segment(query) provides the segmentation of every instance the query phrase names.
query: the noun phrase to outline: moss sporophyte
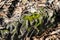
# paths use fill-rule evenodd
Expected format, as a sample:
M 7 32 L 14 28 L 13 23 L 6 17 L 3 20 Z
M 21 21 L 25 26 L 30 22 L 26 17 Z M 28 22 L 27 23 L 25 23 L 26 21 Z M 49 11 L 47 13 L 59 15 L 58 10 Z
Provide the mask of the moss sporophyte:
M 23 18 L 25 22 L 27 20 L 31 23 L 31 22 L 35 21 L 34 27 L 36 27 L 37 28 L 39 25 L 41 25 L 43 20 L 42 19 L 43 16 L 41 14 L 38 14 L 38 13 L 32 13 L 31 15 L 26 15 Z M 30 29 L 29 27 L 28 29 Z M 36 20 L 36 21 L 35 20 Z

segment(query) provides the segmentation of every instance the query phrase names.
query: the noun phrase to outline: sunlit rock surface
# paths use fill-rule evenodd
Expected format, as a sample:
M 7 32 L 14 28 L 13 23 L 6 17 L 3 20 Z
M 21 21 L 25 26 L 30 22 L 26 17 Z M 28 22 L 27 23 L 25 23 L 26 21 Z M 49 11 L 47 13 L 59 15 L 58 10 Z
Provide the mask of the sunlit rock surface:
M 55 30 L 54 28 L 55 31 L 49 32 L 51 31 L 47 31 L 50 33 L 44 33 L 46 34 L 41 37 L 39 36 L 41 33 L 39 32 L 45 32 L 43 31 L 47 28 L 50 28 L 51 25 L 51 27 L 55 26 L 56 22 L 56 14 L 58 13 L 59 15 L 60 11 L 59 13 L 60 7 L 60 1 L 58 0 L 0 0 L 0 39 L 3 40 L 3 39 L 8 40 L 33 40 L 31 39 L 36 40 L 49 40 L 53 38 L 55 38 L 53 40 L 55 39 L 58 40 L 59 40 L 59 35 L 60 29 L 56 30 L 58 29 Z M 58 36 L 58 37 L 55 35 L 56 33 Z M 45 39 L 45 36 L 49 36 L 47 37 Z M 35 35 L 39 35 L 36 37 L 35 36 Z

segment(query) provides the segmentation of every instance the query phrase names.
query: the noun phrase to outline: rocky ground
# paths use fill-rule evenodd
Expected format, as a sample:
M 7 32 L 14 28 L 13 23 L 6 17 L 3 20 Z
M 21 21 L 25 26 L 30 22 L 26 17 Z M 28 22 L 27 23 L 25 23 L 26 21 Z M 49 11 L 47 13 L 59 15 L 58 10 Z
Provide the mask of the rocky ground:
M 0 39 L 3 40 L 60 40 L 60 27 L 59 25 L 60 19 L 59 20 L 60 15 L 60 11 L 59 13 L 60 9 L 60 4 L 59 6 L 60 2 L 59 0 L 0 0 Z M 36 26 L 36 25 L 33 24 L 36 23 L 37 21 L 38 23 L 37 23 L 37 27 L 38 25 L 39 27 L 37 28 L 33 26 Z M 40 20 L 39 18 L 41 18 L 41 20 L 40 23 L 41 21 L 43 23 L 39 24 L 39 22 L 38 22 Z M 40 24 L 41 25 L 44 26 L 40 28 Z M 30 28 L 31 32 L 26 31 L 29 30 Z M 40 33 L 40 29 L 41 29 L 42 33 Z M 33 13 L 38 13 L 36 15 Z M 43 27 L 46 26 L 48 28 Z M 31 18 L 32 15 L 33 18 Z M 22 18 L 26 17 L 25 18 L 25 19 Z M 52 24 L 53 27 L 51 27 Z M 34 18 L 37 17 L 36 19 Z M 26 19 L 27 17 L 27 21 Z M 31 21 L 32 19 L 32 23 Z
M 50 28 L 45 31 L 41 36 L 35 36 L 34 35 L 33 40 L 60 40 L 60 26 L 56 28 Z

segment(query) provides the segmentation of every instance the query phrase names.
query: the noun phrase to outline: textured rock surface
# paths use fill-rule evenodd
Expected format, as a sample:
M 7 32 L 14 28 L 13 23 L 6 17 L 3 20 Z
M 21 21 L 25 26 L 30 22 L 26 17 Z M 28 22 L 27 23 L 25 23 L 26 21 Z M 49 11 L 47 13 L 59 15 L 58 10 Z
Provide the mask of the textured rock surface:
M 40 17 L 42 19 L 43 18 L 44 19 L 46 17 L 46 19 L 44 20 L 45 23 L 43 23 L 43 26 L 46 26 L 48 28 L 49 26 L 46 25 L 49 25 L 50 22 L 51 25 L 50 26 L 54 23 L 55 23 L 54 21 L 57 21 L 55 19 L 56 14 L 59 15 L 60 12 L 59 11 L 60 10 L 60 5 L 59 4 L 60 4 L 60 1 L 59 0 L 0 0 L 0 39 L 3 40 L 5 39 L 5 40 L 32 40 L 33 39 L 33 40 L 55 40 L 56 39 L 56 40 L 59 40 L 60 37 L 59 36 L 60 35 L 59 32 L 60 32 L 60 27 L 57 28 L 57 27 L 56 28 L 48 29 L 48 31 L 44 32 L 44 34 L 41 35 L 41 37 L 40 36 L 37 36 L 35 37 L 36 34 L 39 34 L 37 33 L 37 29 L 38 31 L 41 32 L 38 30 L 38 28 L 34 28 L 34 23 L 38 21 L 39 22 L 38 18 L 37 20 L 33 18 L 34 20 L 32 22 L 30 22 L 26 20 L 26 23 L 24 19 L 22 19 L 25 15 L 28 15 L 28 17 L 32 16 L 32 14 L 36 12 L 37 14 L 40 14 L 40 13 L 43 14 L 43 16 L 41 15 L 42 17 Z M 27 28 L 29 28 L 29 26 L 33 26 L 31 27 L 31 31 L 30 32 L 27 32 L 28 29 Z M 43 28 L 44 30 L 41 30 L 42 31 L 46 30 Z M 33 35 L 34 37 L 32 38 L 32 36 L 31 35 Z M 55 26 L 54 24 L 53 26 Z M 42 9 L 42 8 L 44 8 Z M 49 20 L 47 21 L 47 20 Z M 27 24 L 25 25 L 25 24 Z M 41 28 L 39 27 L 41 29 Z M 41 9 L 40 8 L 41 8 Z M 43 9 L 44 9 L 44 10 Z M 43 10 L 43 11 L 42 10 Z M 43 17 L 44 17 L 44 18 Z M 30 19 L 29 19 L 30 20 Z M 43 20 L 42 20 L 43 21 Z M 57 24 L 57 23 L 56 23 Z M 34 35 L 33 34 L 34 34 Z M 32 38 L 32 39 L 31 38 Z
M 41 36 L 35 36 L 34 35 L 33 40 L 60 40 L 60 27 L 59 29 L 60 26 L 57 26 L 59 27 L 47 29 Z

